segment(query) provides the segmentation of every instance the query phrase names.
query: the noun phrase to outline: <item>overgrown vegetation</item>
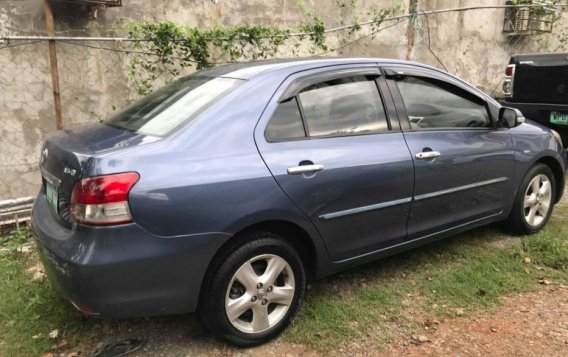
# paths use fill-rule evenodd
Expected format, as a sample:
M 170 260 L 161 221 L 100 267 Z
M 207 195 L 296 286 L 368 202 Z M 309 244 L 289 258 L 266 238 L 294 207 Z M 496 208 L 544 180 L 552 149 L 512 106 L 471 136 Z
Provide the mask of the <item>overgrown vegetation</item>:
M 0 237 L 0 356 L 34 356 L 44 351 L 51 350 L 61 340 L 49 339 L 48 334 L 55 329 L 59 329 L 70 343 L 76 343 L 83 331 L 82 322 L 82 316 L 71 308 L 68 303 L 61 299 L 47 280 L 33 280 L 31 273 L 27 271 L 30 267 L 39 264 L 31 240 L 31 234 L 29 229 L 23 229 Z
M 335 50 L 328 46 L 326 25 L 321 17 L 307 7 L 303 0 L 297 0 L 297 7 L 306 20 L 296 30 L 275 26 L 249 25 L 219 26 L 209 29 L 179 25 L 168 21 L 156 23 L 145 22 L 131 23 L 127 27 L 129 37 L 133 40 L 132 44 L 133 50 L 129 76 L 139 94 L 147 94 L 152 90 L 156 79 L 165 77 L 170 80 L 178 76 L 188 68 L 202 69 L 211 67 L 218 64 L 271 58 L 284 53 L 295 55 L 302 54 L 319 55 Z M 369 25 L 370 35 L 374 36 L 387 18 L 405 10 L 401 4 L 395 4 L 390 7 L 378 9 L 372 8 L 366 10 L 366 16 L 371 19 Z M 356 17 L 346 35 L 350 36 L 363 30 Z M 356 8 L 357 0 L 338 1 L 337 6 L 341 8 Z
M 536 290 L 543 278 L 555 284 L 568 284 L 568 227 L 564 223 L 568 216 L 568 203 L 565 199 L 556 209 L 546 229 L 535 235 L 519 238 L 510 237 L 494 227 L 481 228 L 461 235 L 343 273 L 312 284 L 299 317 L 284 335 L 284 339 L 325 351 L 337 347 L 354 338 L 361 338 L 370 343 L 384 344 L 393 329 L 402 329 L 410 333 L 422 329 L 425 320 L 448 318 L 479 313 L 495 308 L 504 294 Z M 31 356 L 47 351 L 60 351 L 72 348 L 79 344 L 90 346 L 117 331 L 130 331 L 138 326 L 145 331 L 151 331 L 153 326 L 157 337 L 167 325 L 179 325 L 182 330 L 201 329 L 194 317 L 168 317 L 148 320 L 106 321 L 86 318 L 77 312 L 57 294 L 47 280 L 33 280 L 29 268 L 37 265 L 38 257 L 31 245 L 30 230 L 24 229 L 0 237 L 0 356 Z M 217 345 L 212 339 L 202 337 L 193 344 Z M 60 335 L 54 340 L 47 335 L 56 328 Z
M 511 237 L 494 227 L 482 228 L 347 272 L 314 284 L 306 300 L 300 315 L 287 335 L 287 339 L 323 350 L 334 348 L 353 338 L 363 338 L 368 342 L 382 343 L 387 340 L 393 326 L 413 332 L 424 328 L 424 321 L 439 318 L 450 318 L 477 313 L 492 309 L 499 304 L 502 295 L 538 289 L 541 278 L 560 284 L 568 284 L 568 227 L 564 223 L 568 216 L 566 200 L 555 208 L 555 214 L 545 230 L 535 235 L 518 238 Z M 528 257 L 531 263 L 527 264 L 524 259 Z

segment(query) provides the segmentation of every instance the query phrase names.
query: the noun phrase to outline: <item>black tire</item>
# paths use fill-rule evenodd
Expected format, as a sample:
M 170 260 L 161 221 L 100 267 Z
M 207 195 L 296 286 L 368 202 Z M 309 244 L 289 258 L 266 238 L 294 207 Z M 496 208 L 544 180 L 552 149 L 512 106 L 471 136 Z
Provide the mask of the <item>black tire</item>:
M 512 209 L 509 216 L 503 226 L 512 233 L 520 235 L 526 235 L 535 233 L 541 230 L 547 223 L 550 217 L 554 207 L 556 195 L 556 184 L 553 173 L 547 165 L 541 164 L 536 164 L 526 174 L 520 186 L 516 195 Z M 524 200 L 529 185 L 537 175 L 544 175 L 549 179 L 551 186 L 551 199 L 548 211 L 539 224 L 535 225 L 530 225 L 525 218 Z
M 306 284 L 306 276 L 304 267 L 299 254 L 292 246 L 277 235 L 267 232 L 255 232 L 236 238 L 236 243 L 225 248 L 215 258 L 203 282 L 199 308 L 198 312 L 202 321 L 213 333 L 216 337 L 235 346 L 244 347 L 259 345 L 276 337 L 288 326 L 296 315 L 299 309 L 304 296 Z M 236 328 L 227 316 L 225 305 L 229 286 L 239 268 L 249 260 L 262 255 L 273 255 L 284 259 L 293 272 L 294 286 L 293 298 L 287 310 L 278 322 L 264 331 L 258 333 L 250 332 L 244 332 Z M 253 314 L 253 310 L 248 310 L 245 314 Z M 269 293 L 265 299 L 270 300 Z M 260 300 L 254 302 L 260 303 Z

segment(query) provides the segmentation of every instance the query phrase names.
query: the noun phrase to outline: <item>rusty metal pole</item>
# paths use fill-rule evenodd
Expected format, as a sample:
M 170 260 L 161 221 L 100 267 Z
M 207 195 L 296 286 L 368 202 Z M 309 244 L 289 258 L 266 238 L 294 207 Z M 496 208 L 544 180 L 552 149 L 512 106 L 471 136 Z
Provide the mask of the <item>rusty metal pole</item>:
M 56 45 L 55 40 L 49 40 L 49 48 L 50 64 L 54 101 L 56 125 L 56 129 L 63 129 L 61 102 L 59 80 Z M 47 35 L 52 37 L 55 36 L 55 30 L 53 14 L 50 6 L 48 0 L 44 0 L 44 13 L 46 24 Z

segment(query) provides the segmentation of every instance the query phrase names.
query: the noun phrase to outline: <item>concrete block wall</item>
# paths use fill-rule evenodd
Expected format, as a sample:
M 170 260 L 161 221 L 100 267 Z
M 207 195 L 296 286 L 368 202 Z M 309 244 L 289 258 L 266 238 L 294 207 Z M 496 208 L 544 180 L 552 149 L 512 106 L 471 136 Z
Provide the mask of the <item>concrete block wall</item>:
M 384 57 L 415 60 L 448 70 L 482 89 L 492 93 L 499 92 L 504 69 L 512 53 L 545 51 L 558 47 L 557 34 L 511 38 L 502 33 L 504 9 L 490 9 L 419 16 L 413 21 L 404 20 L 374 37 L 369 37 L 328 55 Z M 30 43 L 12 42 L 0 45 L 0 200 L 35 195 L 39 189 L 40 178 L 37 166 L 41 144 L 47 134 L 55 130 L 55 124 L 47 46 L 46 42 Z M 130 21 L 159 21 L 168 20 L 181 24 L 206 28 L 219 25 L 252 24 L 298 28 L 305 19 L 294 0 L 218 0 L 216 5 L 212 0 L 124 0 L 122 7 L 99 11 L 97 21 L 90 20 L 86 6 L 63 3 L 53 4 L 57 36 L 124 36 L 123 26 Z M 128 54 L 93 48 L 101 46 L 112 48 L 123 44 L 88 42 L 80 46 L 62 42 L 57 42 L 64 126 L 67 128 L 104 119 L 138 96 L 128 81 Z M 6 0 L 0 3 L 0 35 L 45 35 L 41 0 Z M 353 21 L 356 16 L 360 21 L 368 20 L 367 9 L 386 7 L 401 3 L 407 8 L 414 0 L 357 0 L 354 7 L 351 0 L 306 0 L 307 6 L 324 19 L 327 28 L 339 26 Z M 482 5 L 503 5 L 506 0 L 417 0 L 420 11 Z M 362 34 L 346 37 L 346 32 L 337 32 L 328 37 L 329 47 L 338 47 Z M 561 29 L 568 21 L 564 14 L 554 28 Z M 279 56 L 292 56 L 290 51 Z M 195 69 L 186 68 L 187 74 Z

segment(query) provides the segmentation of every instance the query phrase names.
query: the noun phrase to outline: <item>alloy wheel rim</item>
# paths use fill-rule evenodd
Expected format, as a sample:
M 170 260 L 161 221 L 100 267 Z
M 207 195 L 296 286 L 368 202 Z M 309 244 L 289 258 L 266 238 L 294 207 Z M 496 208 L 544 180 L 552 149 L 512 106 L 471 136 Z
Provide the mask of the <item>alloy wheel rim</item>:
M 524 199 L 523 212 L 526 223 L 530 226 L 533 227 L 539 226 L 546 218 L 551 206 L 552 198 L 552 190 L 551 183 L 548 177 L 542 173 L 533 178 L 529 184 L 525 193 Z
M 227 288 L 225 300 L 225 309 L 226 315 L 232 326 L 244 333 L 261 333 L 277 325 L 287 313 L 292 303 L 295 292 L 295 279 L 292 269 L 286 260 L 281 257 L 270 254 L 265 254 L 254 257 L 242 264 L 233 276 Z

